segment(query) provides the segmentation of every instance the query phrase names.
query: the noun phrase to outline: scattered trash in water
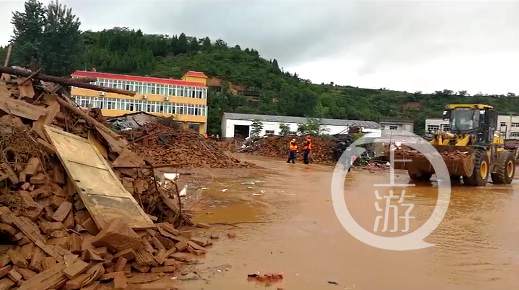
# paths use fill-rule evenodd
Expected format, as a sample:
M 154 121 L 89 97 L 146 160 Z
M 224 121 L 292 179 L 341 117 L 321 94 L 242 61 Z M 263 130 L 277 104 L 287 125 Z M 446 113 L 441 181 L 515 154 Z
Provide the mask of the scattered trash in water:
M 253 181 L 247 181 L 240 184 L 244 185 L 255 185 L 255 182 Z
M 220 191 L 225 192 L 229 189 L 223 189 Z

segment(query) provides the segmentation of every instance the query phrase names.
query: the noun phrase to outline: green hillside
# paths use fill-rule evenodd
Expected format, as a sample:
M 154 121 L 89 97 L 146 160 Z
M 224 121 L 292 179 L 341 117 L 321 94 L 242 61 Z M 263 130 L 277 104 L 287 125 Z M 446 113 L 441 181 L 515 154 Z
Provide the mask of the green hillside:
M 122 28 L 116 28 L 99 32 L 82 32 L 82 48 L 77 69 L 89 69 L 95 67 L 98 71 L 168 77 L 179 77 L 187 70 L 204 71 L 207 75 L 220 78 L 233 84 L 242 86 L 252 93 L 254 97 L 231 94 L 226 84 L 221 91 L 209 91 L 209 132 L 219 133 L 221 114 L 226 111 L 231 112 L 273 114 L 313 117 L 372 120 L 377 121 L 390 119 L 413 120 L 418 134 L 423 131 L 425 117 L 440 117 L 445 104 L 456 102 L 479 102 L 494 105 L 502 113 L 519 112 L 519 99 L 511 96 L 464 96 L 464 91 L 458 94 L 445 90 L 431 95 L 378 89 L 369 89 L 323 84 L 313 84 L 307 80 L 300 79 L 296 74 L 281 71 L 276 60 L 266 60 L 254 49 L 242 48 L 238 46 L 230 47 L 223 41 L 192 37 L 181 34 L 177 36 L 148 35 L 141 32 Z

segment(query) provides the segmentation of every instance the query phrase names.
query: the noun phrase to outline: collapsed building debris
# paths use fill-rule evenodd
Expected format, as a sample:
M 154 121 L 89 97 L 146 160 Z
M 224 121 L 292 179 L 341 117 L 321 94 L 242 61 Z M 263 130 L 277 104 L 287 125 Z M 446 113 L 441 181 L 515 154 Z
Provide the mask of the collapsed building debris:
M 190 224 L 189 218 L 182 213 L 178 190 L 174 183 L 164 184 L 157 182 L 154 167 L 137 153 L 133 152 L 125 139 L 102 124 L 88 112 L 76 107 L 69 98 L 66 90 L 58 84 L 38 80 L 53 80 L 36 72 L 0 67 L 0 72 L 4 72 L 0 81 L 0 241 L 5 246 L 0 249 L 0 289 L 69 289 L 132 288 L 160 279 L 162 273 L 174 274 L 184 264 L 192 260 L 194 256 L 204 254 L 211 241 L 201 238 L 192 237 L 189 229 L 181 226 Z M 128 220 L 128 213 L 134 216 Z
M 312 139 L 312 153 L 311 157 L 313 162 L 317 163 L 332 164 L 336 162 L 347 147 L 353 143 L 353 137 L 349 135 L 339 135 L 337 136 L 314 136 Z M 271 157 L 280 157 L 284 158 L 287 156 L 288 148 L 288 144 L 292 139 L 296 139 L 296 142 L 301 145 L 301 149 L 304 141 L 304 136 L 270 136 L 251 141 L 253 140 L 247 140 L 240 151 L 245 152 L 250 152 L 254 154 Z M 302 154 L 299 154 L 298 159 L 303 160 Z
M 168 126 L 157 122 L 145 124 L 139 128 L 120 132 L 127 138 L 130 143 L 130 148 L 134 151 L 146 157 L 154 166 L 161 167 L 165 166 L 187 168 L 201 167 L 218 168 L 247 167 L 252 165 L 243 162 L 229 155 L 212 142 L 196 132 L 176 126 Z

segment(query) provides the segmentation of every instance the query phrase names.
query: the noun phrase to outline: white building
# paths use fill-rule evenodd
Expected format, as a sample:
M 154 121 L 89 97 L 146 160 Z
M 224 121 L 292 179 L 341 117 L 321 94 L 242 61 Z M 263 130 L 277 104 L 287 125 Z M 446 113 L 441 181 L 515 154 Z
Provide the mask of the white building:
M 428 133 L 435 133 L 439 131 L 450 131 L 449 121 L 439 118 L 430 118 L 425 120 L 425 132 Z
M 405 132 L 411 132 L 411 134 L 414 130 L 414 123 L 409 121 L 394 121 L 390 120 L 386 121 L 380 121 L 381 129 L 387 133 L 393 132 L 393 131 L 402 133 Z
M 519 139 L 519 115 L 498 115 L 498 130 L 504 135 L 505 139 Z M 434 133 L 440 130 L 443 131 L 449 131 L 450 128 L 448 120 L 437 118 L 430 118 L 425 120 L 425 133 Z
M 297 132 L 298 125 L 301 124 L 307 123 L 308 118 L 298 117 L 266 115 L 231 113 L 224 113 L 222 119 L 221 125 L 223 138 L 244 137 L 250 137 L 251 127 L 254 120 L 262 121 L 263 128 L 259 136 L 268 135 L 280 135 L 280 124 L 286 124 L 289 128 L 290 132 Z M 350 127 L 361 127 L 363 132 L 370 133 L 370 132 L 377 133 L 380 137 L 380 126 L 378 123 L 371 121 L 349 120 L 335 119 L 324 119 L 318 119 L 320 122 L 320 128 L 324 133 L 332 135 L 334 134 L 347 133 Z

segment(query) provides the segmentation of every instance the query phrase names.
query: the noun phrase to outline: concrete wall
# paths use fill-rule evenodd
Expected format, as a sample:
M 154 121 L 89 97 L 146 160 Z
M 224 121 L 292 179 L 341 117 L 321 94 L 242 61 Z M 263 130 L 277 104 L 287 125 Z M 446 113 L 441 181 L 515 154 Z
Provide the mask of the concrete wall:
M 249 137 L 250 135 L 251 128 L 253 121 L 251 120 L 242 120 L 228 119 L 222 118 L 222 138 L 234 138 L 234 125 L 243 125 L 250 126 L 249 131 Z M 279 129 L 280 122 L 263 122 L 263 128 L 260 134 L 260 136 L 266 135 L 266 131 L 273 131 L 273 135 L 280 135 L 280 127 Z M 298 127 L 298 123 L 286 123 L 289 127 L 291 132 L 296 132 Z

